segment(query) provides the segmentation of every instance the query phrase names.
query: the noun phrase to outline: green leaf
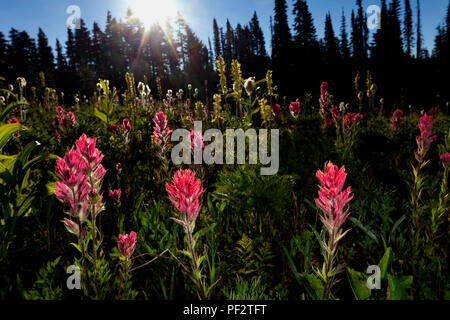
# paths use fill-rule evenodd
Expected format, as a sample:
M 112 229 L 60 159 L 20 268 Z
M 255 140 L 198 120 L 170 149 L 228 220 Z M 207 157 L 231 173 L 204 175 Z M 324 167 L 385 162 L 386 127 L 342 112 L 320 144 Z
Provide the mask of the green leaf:
M 296 267 L 293 261 L 291 256 L 288 251 L 284 245 L 281 245 L 281 247 L 288 260 L 288 262 L 292 271 L 293 272 L 296 279 L 300 286 L 303 286 L 303 279 L 300 277 Z
M 413 284 L 413 276 L 397 276 L 397 278 L 402 286 L 405 288 L 411 288 Z
M 58 156 L 51 154 L 47 154 L 49 155 L 43 155 L 36 157 L 33 159 L 29 161 L 24 165 L 23 170 L 26 171 L 36 164 L 45 159 L 57 159 L 58 157 Z
M 350 268 L 346 268 L 347 270 L 348 278 L 353 292 L 356 300 L 368 300 L 371 295 L 371 291 L 367 286 L 367 282 L 361 279 L 365 279 L 365 275 Z
M 5 124 L 0 127 L 0 150 L 2 149 L 11 138 L 14 133 L 21 130 L 26 130 L 28 129 L 20 124 Z
M 306 290 L 312 299 L 317 300 L 321 300 L 323 296 L 324 287 L 322 281 L 319 279 L 313 274 L 309 274 L 305 272 L 301 274 L 301 277 L 305 280 L 306 284 L 305 286 Z
M 195 232 L 194 238 L 198 239 L 215 228 L 216 224 L 217 223 L 215 223 L 211 224 L 211 225 L 200 230 L 196 233 Z
M 210 192 L 207 196 L 207 202 L 208 208 L 211 214 L 214 215 L 215 215 L 215 210 L 211 200 L 211 194 Z
M 11 110 L 16 108 L 22 105 L 28 105 L 28 103 L 24 102 L 16 102 L 9 104 L 0 114 L 0 123 L 3 122 L 4 122 L 8 115 Z
M 381 280 L 386 280 L 386 278 L 390 270 L 391 265 L 393 261 L 393 253 L 391 248 L 389 246 L 386 251 L 383 257 L 380 261 L 379 264 Z
M 402 217 L 397 220 L 393 226 L 391 233 L 392 236 L 396 230 L 399 226 L 406 218 L 406 214 L 405 213 Z
M 30 208 L 35 197 L 33 196 L 29 196 L 22 202 L 17 213 L 18 218 L 19 217 L 26 213 L 29 209 Z
M 0 92 L 3 92 L 9 94 L 15 98 L 17 100 L 18 100 L 17 96 L 11 91 L 9 90 L 0 88 Z
M 388 285 L 387 299 L 390 300 L 409 300 L 408 293 L 407 295 L 406 287 L 404 284 L 408 285 L 410 282 L 412 285 L 412 276 L 410 276 L 411 278 L 410 279 L 400 278 L 397 277 L 389 274 L 388 277 L 388 281 L 389 287 Z
M 348 218 L 358 227 L 367 234 L 367 236 L 373 240 L 376 244 L 379 244 L 379 242 L 375 234 L 364 226 L 362 224 L 360 221 L 353 217 Z
M 104 123 L 108 122 L 107 121 L 107 115 L 104 113 L 100 111 L 96 108 L 94 108 L 94 115 Z

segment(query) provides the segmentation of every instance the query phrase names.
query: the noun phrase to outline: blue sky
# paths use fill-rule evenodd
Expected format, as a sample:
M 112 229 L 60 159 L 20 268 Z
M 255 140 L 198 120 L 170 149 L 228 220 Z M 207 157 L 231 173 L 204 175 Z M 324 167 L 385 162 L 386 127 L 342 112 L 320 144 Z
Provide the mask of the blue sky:
M 2 0 L 2 8 L 0 20 L 0 31 L 7 35 L 11 27 L 21 30 L 25 30 L 36 39 L 39 26 L 43 29 L 49 38 L 50 43 L 54 48 L 57 37 L 63 43 L 66 39 L 66 22 L 69 15 L 65 12 L 70 5 L 78 5 L 81 10 L 81 16 L 90 28 L 95 20 L 103 28 L 105 23 L 107 10 L 111 11 L 115 18 L 124 18 L 129 0 Z M 174 1 L 176 7 L 186 19 L 189 24 L 203 41 L 207 42 L 208 37 L 212 37 L 212 18 L 216 18 L 220 26 L 225 26 L 227 17 L 234 27 L 237 23 L 247 24 L 256 9 L 269 46 L 270 33 L 269 22 L 273 14 L 274 0 L 161 0 L 161 2 L 168 1 Z M 309 0 L 308 4 L 313 15 L 314 21 L 319 37 L 323 37 L 323 29 L 326 13 L 330 12 L 332 17 L 334 29 L 338 33 L 340 26 L 340 18 L 342 9 L 344 9 L 349 27 L 351 10 L 355 7 L 355 0 Z M 421 0 L 422 18 L 422 29 L 427 49 L 431 52 L 437 25 L 444 20 L 449 0 Z M 379 5 L 380 0 L 363 0 L 364 9 L 373 4 Z M 294 0 L 288 0 L 290 14 Z M 416 0 L 411 0 L 414 12 L 416 7 Z

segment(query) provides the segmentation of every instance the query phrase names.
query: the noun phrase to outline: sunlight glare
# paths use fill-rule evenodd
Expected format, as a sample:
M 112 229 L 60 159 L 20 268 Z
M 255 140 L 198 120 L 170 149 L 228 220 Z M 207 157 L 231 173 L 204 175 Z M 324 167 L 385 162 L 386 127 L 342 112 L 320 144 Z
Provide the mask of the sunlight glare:
M 147 28 L 151 27 L 154 24 L 163 24 L 167 18 L 175 17 L 176 13 L 176 8 L 173 0 L 129 0 L 129 6 L 132 11 L 134 16 L 138 18 L 144 25 Z

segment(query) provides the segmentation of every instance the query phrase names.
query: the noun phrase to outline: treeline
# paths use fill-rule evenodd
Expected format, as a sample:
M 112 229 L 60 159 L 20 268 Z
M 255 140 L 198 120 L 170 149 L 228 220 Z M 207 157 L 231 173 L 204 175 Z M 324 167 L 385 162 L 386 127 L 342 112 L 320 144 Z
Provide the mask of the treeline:
M 271 20 L 271 54 L 267 52 L 265 39 L 256 11 L 247 25 L 238 24 L 234 27 L 227 21 L 223 28 L 213 21 L 213 39 L 206 44 L 199 39 L 180 15 L 171 23 L 167 22 L 164 26 L 155 25 L 148 31 L 129 9 L 123 21 L 112 17 L 108 11 L 105 30 L 101 30 L 96 22 L 90 31 L 82 20 L 78 30 L 68 30 L 67 41 L 63 44 L 57 40 L 55 56 L 44 33 L 40 28 L 36 42 L 25 32 L 11 29 L 8 41 L 0 32 L 0 75 L 12 82 L 19 76 L 24 77 L 39 90 L 43 90 L 44 86 L 55 88 L 70 95 L 77 92 L 91 94 L 98 78 L 108 79 L 118 88 L 125 87 L 124 76 L 125 72 L 132 72 L 137 80 L 161 78 L 164 88 L 184 88 L 190 83 L 204 92 L 206 79 L 211 94 L 215 89 L 217 79 L 215 72 L 215 60 L 221 54 L 229 68 L 232 59 L 238 59 L 242 65 L 244 77 L 253 76 L 261 79 L 268 68 L 273 69 L 276 84 L 281 96 L 296 98 L 308 93 L 318 96 L 318 87 L 323 80 L 329 82 L 331 91 L 339 101 L 349 101 L 359 90 L 365 92 L 365 82 L 368 71 L 378 87 L 377 96 L 385 98 L 387 104 L 405 107 L 410 104 L 442 104 L 450 99 L 450 1 L 444 21 L 438 26 L 434 47 L 431 54 L 424 48 L 421 27 L 420 1 L 416 0 L 414 10 L 410 0 L 403 0 L 403 11 L 400 0 L 380 1 L 381 12 L 379 29 L 375 30 L 372 38 L 367 26 L 367 15 L 361 0 L 357 0 L 349 22 L 343 10 L 339 30 L 334 28 L 330 13 L 326 14 L 324 38 L 319 38 L 306 0 L 294 0 L 293 12 L 288 12 L 287 0 L 275 0 L 274 16 Z M 293 14 L 293 25 L 289 23 L 288 14 Z M 355 84 L 355 75 L 359 72 L 360 82 Z M 150 81 L 151 88 L 156 90 L 155 81 Z
M 400 0 L 380 1 L 381 12 L 379 26 L 371 39 L 367 24 L 368 15 L 362 5 L 362 0 L 356 0 L 356 8 L 351 13 L 351 20 L 347 21 L 343 11 L 338 36 L 335 31 L 330 14 L 326 13 L 324 39 L 318 38 L 311 13 L 306 0 L 295 0 L 293 7 L 294 22 L 292 27 L 288 24 L 287 0 L 275 0 L 275 13 L 272 28 L 272 63 L 275 79 L 279 84 L 283 94 L 291 94 L 318 93 L 320 81 L 328 81 L 331 89 L 343 101 L 357 94 L 356 90 L 366 91 L 365 82 L 368 70 L 378 89 L 378 96 L 384 97 L 386 101 L 401 107 L 411 104 L 436 104 L 446 101 L 450 98 L 450 83 L 448 75 L 450 71 L 450 1 L 444 22 L 439 25 L 432 56 L 424 49 L 421 23 L 420 0 L 416 1 L 416 10 L 412 9 L 410 0 L 404 0 L 402 11 Z M 361 80 L 358 85 L 351 86 L 358 71 Z
M 139 20 L 133 17 L 133 12 L 129 9 L 124 21 L 119 21 L 108 12 L 104 31 L 94 22 L 92 30 L 88 29 L 84 21 L 80 19 L 80 29 L 68 30 L 64 48 L 60 41 L 56 39 L 56 58 L 43 30 L 39 29 L 37 43 L 26 32 L 13 29 L 9 32 L 9 42 L 0 32 L 0 75 L 5 76 L 9 83 L 13 83 L 17 77 L 25 77 L 30 85 L 35 86 L 39 91 L 49 87 L 64 92 L 66 97 L 77 93 L 91 95 L 99 78 L 109 79 L 112 85 L 120 89 L 126 87 L 125 73 L 129 72 L 134 74 L 136 81 L 143 81 L 145 75 L 155 94 L 157 91 L 155 78 L 160 77 L 163 88 L 185 88 L 188 82 L 196 88 L 204 88 L 205 80 L 213 85 L 215 77 L 213 53 L 195 34 L 180 14 L 172 24 L 168 22 L 162 26 L 155 24 L 147 31 Z

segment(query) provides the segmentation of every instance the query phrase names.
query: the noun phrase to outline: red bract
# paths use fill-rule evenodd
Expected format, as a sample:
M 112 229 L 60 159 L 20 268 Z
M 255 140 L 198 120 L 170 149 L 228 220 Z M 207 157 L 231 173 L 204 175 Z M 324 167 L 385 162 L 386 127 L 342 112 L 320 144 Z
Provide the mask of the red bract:
M 280 105 L 276 104 L 271 107 L 272 115 L 273 113 L 274 117 L 278 119 L 280 115 L 281 111 L 281 109 Z
M 343 190 L 346 178 L 345 166 L 338 170 L 338 167 L 329 162 L 326 167 L 325 173 L 321 171 L 317 171 L 316 176 L 319 180 L 321 184 L 319 186 L 319 198 L 315 200 L 317 206 L 322 210 L 323 214 L 321 220 L 330 233 L 337 234 L 338 229 L 340 228 L 350 214 L 348 207 L 344 212 L 344 208 L 353 197 L 351 194 L 351 187 L 349 187 L 345 190 Z
M 129 136 L 132 130 L 131 124 L 130 123 L 128 119 L 124 119 L 122 124 L 121 127 L 125 141 L 128 145 L 129 142 Z
M 340 112 L 338 108 L 339 107 L 333 107 L 331 110 L 331 114 L 333 118 L 333 122 L 334 121 L 336 126 L 339 127 L 339 122 L 341 121 L 342 117 Z
M 134 252 L 136 243 L 137 243 L 136 238 L 136 232 L 132 231 L 129 235 L 125 234 L 126 235 L 119 235 L 119 239 L 117 244 L 118 246 L 118 250 L 121 255 L 127 259 L 131 257 Z
M 393 116 L 391 120 L 391 127 L 393 131 L 396 131 L 402 127 L 403 122 L 402 118 L 404 113 L 403 112 L 401 109 L 396 109 L 393 114 Z
M 191 130 L 190 132 L 190 136 L 191 146 L 192 150 L 195 150 L 196 146 L 203 149 L 205 148 L 205 146 L 202 133 L 198 131 Z
M 59 105 L 56 109 L 56 116 L 54 121 L 53 122 L 53 126 L 61 128 L 59 129 L 64 129 L 68 127 L 75 127 L 78 125 L 76 121 L 75 114 L 72 112 L 67 112 L 60 106 Z
M 83 221 L 87 218 L 88 214 L 86 209 L 89 191 L 88 177 L 85 172 L 87 165 L 80 152 L 75 149 L 67 151 L 64 159 L 58 158 L 57 160 L 56 175 L 62 180 L 55 183 L 56 188 L 54 192 L 58 200 L 67 205 L 70 206 L 70 210 L 68 214 L 73 217 L 78 218 Z
M 68 231 L 73 234 L 78 236 L 80 232 L 79 233 L 79 228 L 78 224 L 71 220 L 66 218 L 63 218 L 65 219 L 61 221 L 65 226 Z
M 109 130 L 113 133 L 117 133 L 118 129 L 117 125 L 115 124 L 111 124 L 109 128 Z
M 328 83 L 326 82 L 322 82 L 320 89 L 321 90 L 321 94 L 322 96 L 328 93 Z
M 116 189 L 118 190 L 110 190 L 109 193 L 110 198 L 117 204 L 120 203 L 121 193 L 122 193 L 121 189 Z
M 418 149 L 415 154 L 417 161 L 422 162 L 431 145 L 432 142 L 436 139 L 436 135 L 432 137 L 432 117 L 426 114 L 420 118 L 419 127 L 421 134 L 415 138 L 418 146 Z
M 96 139 L 92 139 L 83 134 L 72 149 L 66 152 L 64 158 L 58 158 L 55 173 L 61 180 L 55 183 L 56 188 L 54 192 L 58 200 L 70 207 L 68 214 L 72 217 L 79 219 L 81 224 L 91 213 L 95 218 L 104 208 L 101 195 L 97 200 L 98 193 L 101 188 L 102 180 L 106 171 L 100 163 L 103 158 L 98 149 L 95 148 Z M 68 226 L 69 222 L 64 220 L 64 224 Z
M 75 144 L 82 155 L 90 166 L 91 170 L 95 171 L 99 167 L 103 168 L 100 163 L 104 157 L 99 151 L 96 147 L 96 140 L 98 139 L 88 138 L 84 133 Z
M 166 190 L 169 194 L 169 198 L 177 209 L 182 213 L 184 221 L 190 223 L 195 220 L 200 210 L 199 199 L 204 190 L 201 185 L 201 179 L 195 179 L 195 172 L 191 172 L 188 168 L 187 170 L 180 170 L 175 173 L 172 181 L 172 185 L 166 182 Z
M 295 120 L 297 118 L 301 111 L 300 104 L 299 102 L 291 102 L 291 103 L 289 107 L 290 112 L 293 118 L 294 116 Z
M 432 115 L 430 116 L 438 115 L 442 113 L 442 110 L 438 107 L 440 106 L 435 106 L 437 107 L 432 107 L 429 112 Z
M 363 118 L 363 115 L 359 113 L 355 114 L 351 113 L 347 113 L 345 117 L 344 124 L 343 124 L 345 132 L 346 131 L 351 131 L 354 125 L 355 125 L 360 122 Z
M 8 120 L 7 123 L 8 124 L 18 124 L 20 123 L 18 119 L 16 118 L 12 118 Z
M 449 167 L 450 169 L 450 153 L 446 153 L 442 155 L 441 154 L 440 158 L 442 162 L 444 167 L 448 169 Z
M 156 143 L 161 149 L 161 154 L 164 155 L 168 150 L 170 146 L 169 142 L 170 136 L 170 135 L 173 131 L 169 129 L 168 124 L 167 118 L 163 112 L 158 112 L 153 120 L 153 121 L 155 125 L 154 127 L 153 138 L 154 138 Z

